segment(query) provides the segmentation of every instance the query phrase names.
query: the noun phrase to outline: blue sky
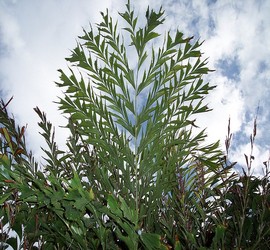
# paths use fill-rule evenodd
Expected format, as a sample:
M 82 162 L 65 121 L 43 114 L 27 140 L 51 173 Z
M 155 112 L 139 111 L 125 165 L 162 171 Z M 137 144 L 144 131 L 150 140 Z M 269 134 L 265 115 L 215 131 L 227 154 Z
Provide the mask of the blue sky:
M 253 121 L 259 104 L 257 139 L 254 151 L 254 172 L 259 173 L 262 166 L 262 162 L 268 160 L 270 147 L 270 109 L 270 42 L 269 38 L 270 28 L 270 1 L 264 0 L 222 0 L 218 1 L 184 0 L 139 0 L 133 1 L 137 12 L 143 15 L 148 5 L 154 8 L 158 8 L 162 5 L 166 14 L 166 22 L 161 31 L 179 29 L 187 36 L 194 36 L 205 41 L 202 48 L 205 56 L 209 58 L 209 67 L 216 70 L 209 75 L 209 80 L 217 87 L 207 99 L 213 111 L 199 119 L 200 127 L 208 127 L 209 141 L 221 140 L 222 146 L 226 135 L 228 118 L 231 117 L 231 129 L 234 135 L 234 146 L 231 152 L 231 159 L 237 161 L 241 164 L 245 163 L 244 154 L 250 154 L 249 136 L 252 132 Z M 43 139 L 38 135 L 38 118 L 32 109 L 37 106 L 47 113 L 48 118 L 56 125 L 57 139 L 61 145 L 67 135 L 66 131 L 57 126 L 65 124 L 65 120 L 57 110 L 57 105 L 53 103 L 61 93 L 53 83 L 59 79 L 58 68 L 67 69 L 67 64 L 64 58 L 70 55 L 70 51 L 76 46 L 76 37 L 82 34 L 82 27 L 88 28 L 89 23 L 94 24 L 100 20 L 100 12 L 108 8 L 111 14 L 115 16 L 119 10 L 124 8 L 125 0 L 106 0 L 102 1 L 86 0 L 49 0 L 45 1 L 23 0 L 0 0 L 0 94 L 5 101 L 14 96 L 10 109 L 21 125 L 28 124 L 27 139 L 37 157 L 41 155 L 40 145 L 44 145 Z

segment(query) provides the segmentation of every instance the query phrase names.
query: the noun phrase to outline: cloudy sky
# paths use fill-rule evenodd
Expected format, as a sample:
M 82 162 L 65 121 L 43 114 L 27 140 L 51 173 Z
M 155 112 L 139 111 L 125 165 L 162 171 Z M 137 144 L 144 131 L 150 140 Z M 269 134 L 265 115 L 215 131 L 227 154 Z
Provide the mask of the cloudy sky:
M 207 100 L 214 110 L 200 119 L 200 127 L 207 127 L 210 140 L 220 140 L 223 146 L 227 130 L 228 118 L 231 117 L 231 129 L 233 133 L 233 147 L 231 153 L 231 159 L 245 165 L 244 153 L 249 155 L 250 151 L 249 138 L 253 128 L 253 121 L 259 105 L 257 136 L 254 151 L 254 173 L 260 173 L 262 166 L 262 162 L 268 160 L 270 147 L 270 100 L 269 96 L 270 92 L 270 0 L 145 0 L 133 0 L 137 12 L 143 15 L 148 5 L 156 10 L 162 5 L 166 14 L 166 21 L 163 29 L 167 30 L 178 27 L 187 36 L 194 36 L 198 39 L 205 40 L 202 49 L 205 56 L 209 58 L 209 67 L 216 70 L 208 76 L 211 83 L 217 86 Z M 7 101 L 10 97 L 15 96 L 9 108 L 21 126 L 28 124 L 27 139 L 33 152 L 39 157 L 41 153 L 40 146 L 44 145 L 42 137 L 38 133 L 39 129 L 37 125 L 38 117 L 32 109 L 37 106 L 47 113 L 47 117 L 56 127 L 57 139 L 61 145 L 68 132 L 58 127 L 65 124 L 65 120 L 58 111 L 55 102 L 61 93 L 53 83 L 58 80 L 59 76 L 57 69 L 67 69 L 67 64 L 64 58 L 69 56 L 71 51 L 76 45 L 76 38 L 82 34 L 82 27 L 87 28 L 89 24 L 97 23 L 100 19 L 100 12 L 108 8 L 112 15 L 116 16 L 118 11 L 124 9 L 125 0 L 105 0 L 101 1 L 87 0 L 48 0 L 44 1 L 32 0 L 0 0 L 0 97 Z

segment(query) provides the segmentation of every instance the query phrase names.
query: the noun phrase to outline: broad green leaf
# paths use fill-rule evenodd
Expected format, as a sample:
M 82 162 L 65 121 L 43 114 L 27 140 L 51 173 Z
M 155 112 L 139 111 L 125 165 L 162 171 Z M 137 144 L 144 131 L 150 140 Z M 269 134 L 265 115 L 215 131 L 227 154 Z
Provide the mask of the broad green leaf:
M 181 250 L 182 248 L 179 240 L 176 240 L 174 247 L 175 250 Z
M 134 208 L 128 206 L 124 199 L 121 197 L 119 197 L 120 203 L 121 203 L 120 207 L 123 212 L 124 217 L 126 218 L 136 226 L 138 221 L 138 214 L 135 210 Z
M 85 211 L 85 209 L 86 205 L 90 202 L 88 200 L 84 198 L 80 198 L 78 197 L 75 201 L 74 206 L 75 208 L 81 211 Z
M 108 205 L 112 213 L 120 217 L 121 219 L 123 215 L 123 214 L 120 208 L 119 209 L 119 205 L 117 201 L 113 195 L 109 195 L 107 199 L 108 203 Z
M 79 191 L 82 190 L 81 178 L 80 180 L 78 173 L 75 171 L 73 171 L 73 178 L 71 179 L 70 186 L 72 189 L 78 189 Z
M 0 196 L 0 204 L 3 204 L 12 194 L 12 192 L 8 192 L 10 193 L 2 194 Z
M 225 236 L 226 229 L 224 225 L 218 225 L 215 230 L 215 236 L 213 240 L 214 243 L 217 244 L 219 243 L 221 239 Z
M 148 249 L 160 249 L 161 245 L 161 236 L 157 234 L 141 232 L 140 237 L 140 238 L 145 246 L 147 250 Z
M 91 187 L 88 193 L 89 200 L 91 201 L 95 199 L 95 195 L 93 190 Z
M 9 157 L 5 154 L 1 154 L 0 152 L 0 164 L 3 164 L 4 168 L 3 169 L 1 165 L 1 175 L 3 175 L 6 179 L 10 179 L 7 177 L 9 176 L 7 170 L 6 172 L 5 167 L 10 167 L 10 161 Z
M 70 206 L 66 206 L 65 209 L 64 214 L 66 219 L 72 221 L 80 221 L 81 219 L 81 214 L 79 210 L 72 207 L 70 203 Z
M 79 190 L 75 188 L 76 189 L 70 189 L 68 193 L 66 193 L 66 196 L 65 194 L 64 199 L 71 201 L 75 201 L 79 198 L 77 197 L 81 197 Z
M 9 237 L 6 242 L 6 243 L 14 249 L 18 249 L 18 240 L 16 236 L 15 237 L 13 236 L 14 237 Z M 8 248 L 9 247 L 5 248 L 8 249 Z

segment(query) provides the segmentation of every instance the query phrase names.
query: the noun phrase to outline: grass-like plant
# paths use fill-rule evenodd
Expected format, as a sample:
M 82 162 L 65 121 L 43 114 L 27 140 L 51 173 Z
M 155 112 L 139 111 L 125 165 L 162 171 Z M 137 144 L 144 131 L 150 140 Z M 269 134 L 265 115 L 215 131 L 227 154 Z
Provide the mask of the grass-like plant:
M 254 120 L 253 130 L 250 136 L 250 151 L 249 155 L 243 154 L 247 165 L 242 167 L 242 173 L 238 173 L 238 177 L 227 187 L 226 191 L 221 193 L 220 204 L 223 204 L 224 211 L 221 216 L 226 229 L 222 243 L 223 249 L 266 249 L 270 247 L 270 212 L 269 208 L 270 202 L 269 169 L 269 159 L 263 163 L 263 176 L 259 177 L 252 174 L 252 164 L 254 160 L 253 151 L 255 144 L 255 140 L 257 132 L 257 115 Z M 230 121 L 229 119 L 228 128 L 228 135 L 225 143 L 227 155 L 228 156 L 232 138 L 232 134 L 230 132 Z

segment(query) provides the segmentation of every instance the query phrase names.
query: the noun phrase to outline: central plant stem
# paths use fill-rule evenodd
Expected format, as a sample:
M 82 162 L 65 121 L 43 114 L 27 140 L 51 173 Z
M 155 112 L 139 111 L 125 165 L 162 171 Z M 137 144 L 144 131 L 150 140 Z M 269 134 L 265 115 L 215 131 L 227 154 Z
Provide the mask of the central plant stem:
M 138 150 L 139 144 L 139 140 L 138 135 L 139 137 L 138 119 L 138 93 L 138 89 L 137 80 L 136 82 L 136 86 L 134 99 L 135 111 L 135 131 L 134 137 L 135 135 L 135 157 L 134 161 L 135 171 L 135 199 L 136 211 L 138 214 L 139 208 L 139 180 L 138 175 L 140 166 L 139 161 L 139 154 Z M 137 78 L 138 76 L 138 71 L 137 73 Z

